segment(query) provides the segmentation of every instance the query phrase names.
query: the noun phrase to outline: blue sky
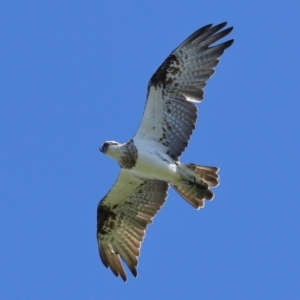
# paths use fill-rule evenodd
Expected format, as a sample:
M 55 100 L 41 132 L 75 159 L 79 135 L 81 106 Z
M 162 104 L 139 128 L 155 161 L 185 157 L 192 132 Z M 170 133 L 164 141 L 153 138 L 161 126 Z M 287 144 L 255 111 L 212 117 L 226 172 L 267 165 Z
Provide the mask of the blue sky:
M 0 285 L 0 299 L 233 299 L 300 299 L 299 183 L 300 123 L 299 119 L 300 1 L 157 1 L 129 1 L 1 1 L 0 8 L 0 237 L 1 242 Z M 225 21 L 235 29 L 230 35 L 236 42 L 223 56 L 215 74 L 205 89 L 205 99 L 199 106 L 199 119 L 188 148 L 181 161 L 221 167 L 221 184 L 215 191 L 215 199 L 202 210 L 196 211 L 171 190 L 167 202 L 148 230 L 142 247 L 137 279 L 132 277 L 125 283 L 103 267 L 98 255 L 96 236 L 96 209 L 98 202 L 108 191 L 118 175 L 119 167 L 114 161 L 98 152 L 99 147 L 106 140 L 125 142 L 133 136 L 140 121 L 145 102 L 147 83 L 153 73 L 171 51 L 196 29 L 210 23 L 216 24 Z

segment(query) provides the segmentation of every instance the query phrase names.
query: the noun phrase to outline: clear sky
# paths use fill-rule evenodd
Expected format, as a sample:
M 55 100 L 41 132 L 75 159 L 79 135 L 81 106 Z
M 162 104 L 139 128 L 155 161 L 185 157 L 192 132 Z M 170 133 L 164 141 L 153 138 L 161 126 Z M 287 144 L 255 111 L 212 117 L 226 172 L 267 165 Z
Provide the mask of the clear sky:
M 300 101 L 299 53 L 300 1 L 213 0 L 129 1 L 1 1 L 0 6 L 0 279 L 0 299 L 282 299 L 300 299 L 300 207 L 299 203 Z M 140 121 L 145 103 L 147 83 L 153 73 L 173 49 L 195 30 L 209 23 L 216 24 L 225 21 L 235 29 L 229 36 L 236 41 L 224 54 L 215 74 L 206 87 L 204 100 L 199 106 L 199 119 L 188 148 L 181 161 L 220 167 L 221 184 L 215 191 L 215 199 L 198 212 L 171 190 L 168 201 L 149 228 L 142 246 L 137 279 L 128 274 L 128 282 L 124 283 L 103 266 L 99 258 L 96 239 L 96 210 L 98 202 L 112 186 L 119 172 L 117 163 L 101 154 L 98 149 L 105 140 L 125 142 L 133 136 Z

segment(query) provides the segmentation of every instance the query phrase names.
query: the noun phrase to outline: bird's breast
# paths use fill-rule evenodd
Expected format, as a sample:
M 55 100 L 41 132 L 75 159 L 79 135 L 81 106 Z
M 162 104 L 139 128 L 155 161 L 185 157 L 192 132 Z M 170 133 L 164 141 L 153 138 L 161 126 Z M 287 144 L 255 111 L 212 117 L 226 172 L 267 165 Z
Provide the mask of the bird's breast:
M 174 181 L 178 176 L 176 170 L 177 170 L 177 166 L 165 153 L 161 153 L 156 150 L 142 148 L 138 148 L 138 153 L 137 162 L 133 169 L 131 169 L 135 171 L 147 178 L 163 180 L 169 182 Z

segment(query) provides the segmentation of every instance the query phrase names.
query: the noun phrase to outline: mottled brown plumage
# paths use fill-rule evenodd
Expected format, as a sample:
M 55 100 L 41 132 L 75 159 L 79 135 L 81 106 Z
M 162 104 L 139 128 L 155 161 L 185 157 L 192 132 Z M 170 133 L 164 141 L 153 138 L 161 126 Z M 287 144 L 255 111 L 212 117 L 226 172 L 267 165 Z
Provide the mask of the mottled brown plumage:
M 136 163 L 138 155 L 138 152 L 133 140 L 131 139 L 130 141 L 125 144 L 121 147 L 123 151 L 121 157 L 120 161 L 120 166 L 123 168 L 130 169 L 134 167 Z

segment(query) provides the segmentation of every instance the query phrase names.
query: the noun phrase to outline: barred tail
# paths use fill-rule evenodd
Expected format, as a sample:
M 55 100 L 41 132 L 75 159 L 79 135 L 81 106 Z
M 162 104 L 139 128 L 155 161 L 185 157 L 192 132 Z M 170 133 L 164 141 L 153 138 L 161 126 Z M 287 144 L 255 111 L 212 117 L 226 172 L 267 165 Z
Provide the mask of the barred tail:
M 195 208 L 198 209 L 204 207 L 204 199 L 209 200 L 213 199 L 214 195 L 210 188 L 215 187 L 219 184 L 218 179 L 219 178 L 218 173 L 219 169 L 215 167 L 201 166 L 193 164 L 183 164 L 181 163 L 179 167 L 181 171 L 184 175 L 181 180 L 175 183 L 172 183 L 173 188 L 189 203 Z

